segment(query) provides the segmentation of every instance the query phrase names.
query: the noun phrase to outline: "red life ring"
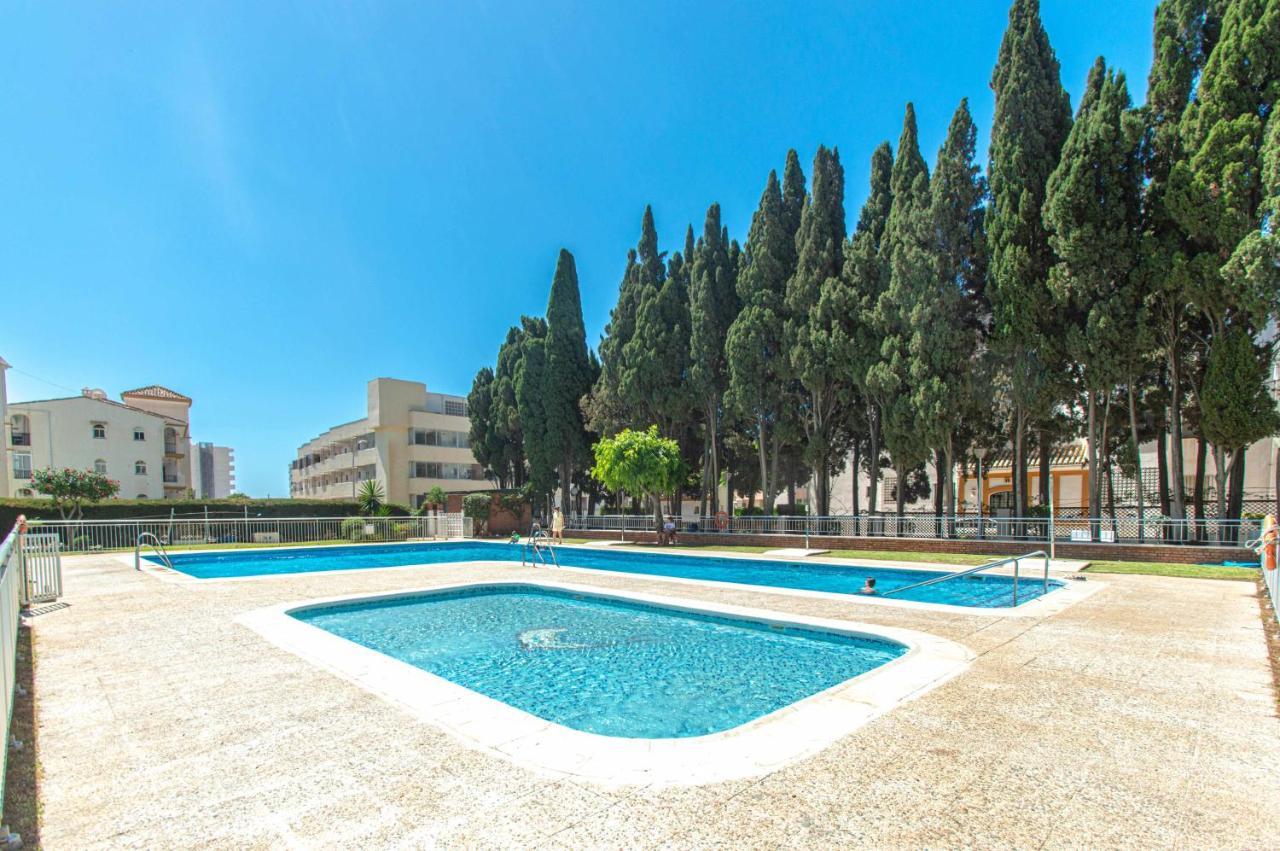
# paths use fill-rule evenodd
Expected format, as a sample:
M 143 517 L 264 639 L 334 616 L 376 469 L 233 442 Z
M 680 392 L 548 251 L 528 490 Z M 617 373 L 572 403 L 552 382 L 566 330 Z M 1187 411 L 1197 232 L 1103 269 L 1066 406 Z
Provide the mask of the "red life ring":
M 719 530 L 723 531 L 727 529 L 729 524 L 729 515 L 724 511 L 720 511 L 715 516 L 715 525 Z

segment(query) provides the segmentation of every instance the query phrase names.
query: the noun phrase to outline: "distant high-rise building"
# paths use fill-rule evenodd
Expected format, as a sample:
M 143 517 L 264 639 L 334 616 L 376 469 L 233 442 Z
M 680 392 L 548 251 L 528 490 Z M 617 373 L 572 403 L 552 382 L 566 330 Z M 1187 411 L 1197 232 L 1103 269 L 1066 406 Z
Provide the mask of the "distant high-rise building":
M 231 447 L 217 446 L 207 442 L 196 443 L 193 449 L 192 474 L 194 494 L 200 499 L 223 499 L 235 492 L 235 474 L 234 451 Z

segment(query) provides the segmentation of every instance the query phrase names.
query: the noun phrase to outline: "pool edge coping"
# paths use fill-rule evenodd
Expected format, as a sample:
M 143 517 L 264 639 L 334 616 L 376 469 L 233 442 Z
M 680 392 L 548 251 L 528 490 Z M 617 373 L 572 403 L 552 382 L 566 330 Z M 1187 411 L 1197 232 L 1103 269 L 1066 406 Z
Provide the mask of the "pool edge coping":
M 732 582 L 570 566 L 549 567 L 530 564 L 525 567 L 581 572 L 593 575 L 625 575 L 658 581 L 727 590 L 744 589 L 767 593 L 956 614 L 1001 617 L 1045 617 L 1056 614 L 1107 587 L 1107 583 L 1090 578 L 1086 581 L 1069 580 L 1079 571 L 1050 568 L 1050 578 L 1061 583 L 1059 587 L 1019 606 L 983 607 L 910 600 L 899 598 Z M 194 587 L 217 584 L 275 579 L 302 574 L 345 574 L 375 571 L 415 569 L 454 565 L 514 566 L 512 562 L 499 562 L 480 559 L 457 561 L 238 576 L 201 578 L 151 562 L 143 558 L 142 571 L 167 582 Z M 684 550 L 662 554 L 695 558 L 719 558 L 804 564 L 818 564 L 853 569 L 859 567 L 920 572 L 951 572 L 964 567 L 942 563 L 907 563 L 870 560 L 866 563 L 837 558 L 808 557 L 801 559 L 787 559 L 752 553 L 720 552 L 705 554 Z M 183 552 L 194 555 L 201 554 L 273 552 L 284 550 L 318 550 L 326 547 L 300 546 L 288 547 L 220 549 Z M 433 541 L 395 542 L 376 546 L 396 546 L 457 543 L 479 543 L 494 546 L 510 546 L 506 541 L 463 538 Z M 610 547 L 614 551 L 644 554 L 651 552 L 643 547 Z M 116 554 L 117 561 L 133 568 L 133 557 L 126 554 Z M 599 548 L 578 544 L 557 546 L 591 551 Z M 1002 567 L 992 575 L 1010 576 L 1012 571 Z M 1034 578 L 1028 577 L 1025 582 L 1036 582 Z
M 960 643 L 915 630 L 638 592 L 524 578 L 470 581 L 387 592 L 351 594 L 281 603 L 243 613 L 234 619 L 274 645 L 401 708 L 414 717 L 448 733 L 467 746 L 513 762 L 545 776 L 572 779 L 607 786 L 691 786 L 764 775 L 815 754 L 901 704 L 927 693 L 966 670 L 977 655 Z M 724 732 L 680 739 L 627 739 L 577 731 L 534 715 L 292 617 L 291 612 L 310 607 L 430 595 L 490 586 L 530 586 L 681 611 L 815 629 L 900 643 L 908 652 L 867 672 Z

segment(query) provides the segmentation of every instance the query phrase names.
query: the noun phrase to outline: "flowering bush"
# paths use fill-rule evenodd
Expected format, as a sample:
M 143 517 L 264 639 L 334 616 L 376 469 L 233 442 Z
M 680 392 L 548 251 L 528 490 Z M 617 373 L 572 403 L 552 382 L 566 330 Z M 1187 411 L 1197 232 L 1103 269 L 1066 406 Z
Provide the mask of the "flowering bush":
M 80 519 L 83 514 L 82 508 L 85 503 L 93 503 L 115 496 L 119 490 L 120 484 L 97 472 L 67 468 L 59 470 L 47 468 L 33 472 L 33 486 L 36 492 L 50 497 L 58 509 L 63 519 Z

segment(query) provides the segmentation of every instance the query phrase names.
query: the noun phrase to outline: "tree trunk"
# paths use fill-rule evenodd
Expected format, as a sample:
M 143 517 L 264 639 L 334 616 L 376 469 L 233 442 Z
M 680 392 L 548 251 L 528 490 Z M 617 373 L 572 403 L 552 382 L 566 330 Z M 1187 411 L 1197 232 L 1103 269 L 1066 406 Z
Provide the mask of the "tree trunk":
M 1101 517 L 1101 485 L 1098 466 L 1098 450 L 1096 420 L 1097 394 L 1093 389 L 1087 391 L 1087 436 L 1086 445 L 1089 480 L 1088 503 L 1088 515 L 1090 519 L 1090 537 L 1096 538 L 1099 525 L 1094 520 Z
M 1175 347 L 1171 346 L 1168 354 L 1170 386 L 1170 405 L 1169 409 L 1171 449 L 1170 460 L 1172 483 L 1172 492 L 1171 515 L 1174 520 L 1186 520 L 1181 397 L 1182 393 L 1179 358 Z
M 1145 542 L 1145 503 L 1143 474 L 1138 433 L 1137 418 L 1136 394 L 1132 377 L 1129 382 L 1128 404 L 1129 412 L 1130 435 L 1134 453 L 1138 523 L 1138 534 L 1140 542 Z
M 711 509 L 714 514 L 720 510 L 719 497 L 719 481 L 720 475 L 718 441 L 718 399 L 713 397 L 708 407 L 708 421 L 710 456 L 710 466 Z
M 1202 435 L 1198 435 L 1196 447 L 1196 462 L 1194 474 L 1193 491 L 1194 508 L 1196 527 L 1196 537 L 1199 541 L 1204 539 L 1206 529 L 1204 521 L 1204 490 L 1206 475 L 1206 441 Z
M 944 489 L 944 510 L 946 517 L 944 529 L 944 534 L 947 538 L 952 536 L 953 525 L 956 509 L 956 505 L 954 481 L 953 440 L 949 434 L 946 439 L 946 444 L 943 454 L 945 465 L 940 475 Z
M 852 481 L 851 490 L 851 512 L 855 518 L 858 516 L 860 505 L 859 482 L 859 470 L 861 458 L 860 451 L 860 444 L 855 440 L 852 450 L 851 463 L 851 477 Z
M 1162 424 L 1157 433 L 1157 466 L 1158 492 L 1161 514 L 1165 517 L 1170 517 L 1171 507 L 1168 472 L 1168 443 L 1167 424 Z
M 1109 392 L 1103 405 L 1100 435 L 1100 449 L 1104 456 L 1100 459 L 1107 482 L 1108 490 L 1113 493 L 1113 484 L 1111 476 L 1112 465 L 1110 452 L 1107 450 L 1109 433 L 1111 396 Z M 1099 489 L 1099 504 L 1098 517 L 1102 517 L 1101 489 Z M 1112 497 L 1111 503 L 1113 523 L 1114 525 L 1114 500 Z M 1099 521 L 1099 530 L 1102 525 Z
M 874 516 L 877 512 L 878 504 L 880 473 L 880 449 L 879 442 L 880 436 L 878 408 L 872 403 L 868 408 L 869 434 L 870 449 L 868 458 L 869 476 L 868 499 L 868 513 L 872 518 L 871 534 L 875 534 L 875 523 Z
M 1227 495 L 1226 491 L 1227 477 L 1225 450 L 1219 446 L 1213 446 L 1215 466 L 1215 485 L 1216 489 L 1217 519 L 1221 521 L 1227 518 Z M 1221 525 L 1219 525 L 1219 540 L 1222 540 Z
M 898 520 L 897 528 L 899 537 L 901 534 L 902 519 L 905 511 L 905 503 L 906 491 L 904 470 L 895 464 L 896 486 L 896 513 Z
M 1047 429 L 1042 427 L 1039 431 L 1038 437 L 1039 443 L 1039 458 L 1038 481 L 1039 498 L 1041 506 L 1047 506 L 1050 501 L 1052 446 Z
M 1229 467 L 1228 489 L 1229 487 L 1228 514 L 1228 519 L 1239 520 L 1243 519 L 1243 496 L 1247 447 L 1243 447 L 1234 451 Z M 1231 541 L 1238 543 L 1238 526 L 1231 530 Z
M 781 452 L 778 431 L 776 427 L 771 431 L 770 484 L 771 490 L 765 493 L 767 509 L 765 513 L 771 515 L 775 512 L 776 496 L 778 490 L 780 456 Z
M 763 499 L 765 514 L 772 514 L 773 500 L 771 492 L 771 481 L 768 461 L 767 438 L 767 427 L 763 417 L 757 417 L 757 443 L 760 472 L 761 491 Z M 749 503 L 754 507 L 754 492 Z

